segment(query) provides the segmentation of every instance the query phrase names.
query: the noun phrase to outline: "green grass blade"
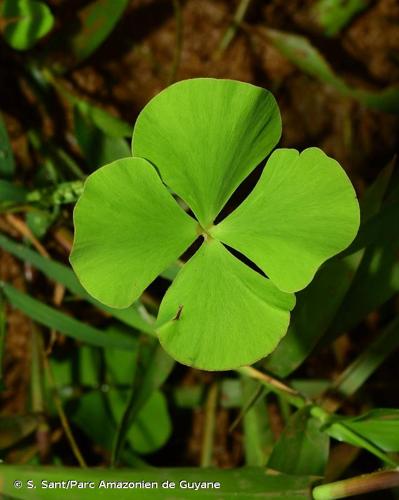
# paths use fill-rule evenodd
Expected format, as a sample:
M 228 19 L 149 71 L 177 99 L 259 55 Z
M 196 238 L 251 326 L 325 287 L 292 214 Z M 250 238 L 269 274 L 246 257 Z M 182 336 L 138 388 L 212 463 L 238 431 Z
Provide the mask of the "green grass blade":
M 73 64 L 80 63 L 94 53 L 97 49 L 109 36 L 119 20 L 128 4 L 128 0 L 96 0 L 89 3 L 78 11 L 77 15 L 79 19 L 80 25 L 77 30 L 74 24 L 68 23 L 65 29 L 55 36 L 51 47 L 68 47 L 68 51 L 73 59 Z
M 344 2 L 333 0 L 318 0 L 312 9 L 312 12 L 315 17 L 317 22 L 323 29 L 324 33 L 328 36 L 333 36 L 341 32 L 341 30 L 347 26 L 355 16 L 367 8 L 369 1 L 367 0 L 348 0 Z
M 328 262 L 319 270 L 314 279 L 307 288 L 297 294 L 297 304 L 293 312 L 291 322 L 287 334 L 282 340 L 275 351 L 266 359 L 265 366 L 268 370 L 281 377 L 286 377 L 303 363 L 315 346 L 327 331 L 334 319 L 352 282 L 353 277 L 360 262 L 363 252 L 361 250 L 342 259 L 334 259 Z
M 0 288 L 0 390 L 2 390 L 4 386 L 3 379 L 3 360 L 5 343 L 6 329 L 6 319 L 5 302 L 5 298 L 3 293 Z
M 137 372 L 125 411 L 119 426 L 113 449 L 112 458 L 112 464 L 116 464 L 123 449 L 129 427 L 134 422 L 143 406 L 157 389 L 160 388 L 173 369 L 175 362 L 162 348 L 155 340 L 152 349 L 146 361 L 145 368 Z
M 313 480 L 308 477 L 296 477 L 285 475 L 270 475 L 262 468 L 247 468 L 228 470 L 210 468 L 199 471 L 193 468 L 143 469 L 81 469 L 58 467 L 36 467 L 5 465 L 0 465 L 0 482 L 3 494 L 15 496 L 19 500 L 48 500 L 95 499 L 109 499 L 126 500 L 146 498 L 168 500 L 194 498 L 202 498 L 248 500 L 258 498 L 270 499 L 283 498 L 291 500 L 309 500 L 311 496 L 310 491 Z M 73 480 L 80 482 L 92 481 L 95 488 L 78 488 L 76 484 L 72 489 L 63 488 L 51 489 L 41 487 L 43 479 L 51 482 Z M 139 482 L 148 483 L 147 486 L 128 489 L 112 488 L 99 488 L 101 480 L 108 481 L 123 481 L 133 483 Z M 182 488 L 180 481 L 197 482 L 218 482 L 221 486 L 217 489 L 202 489 L 198 490 Z M 162 486 L 166 481 L 175 482 L 175 488 Z M 15 480 L 22 482 L 21 489 L 16 489 L 13 484 Z M 27 480 L 31 480 L 36 488 L 28 489 Z M 151 482 L 155 484 L 151 489 Z
M 110 308 L 98 302 L 87 293 L 80 284 L 72 270 L 64 265 L 41 256 L 41 255 L 25 246 L 14 242 L 3 235 L 0 235 L 0 247 L 20 259 L 31 264 L 42 272 L 49 278 L 65 286 L 70 292 L 79 297 L 83 298 L 93 304 L 98 308 L 110 314 L 126 324 L 146 333 L 155 335 L 154 331 L 151 325 L 144 320 L 136 308 L 142 306 L 138 304 L 122 310 L 118 310 Z
M 0 282 L 3 291 L 9 302 L 15 307 L 37 322 L 49 328 L 57 330 L 66 335 L 89 344 L 104 347 L 115 347 L 123 349 L 134 349 L 136 345 L 136 338 L 132 336 L 124 335 L 116 331 L 110 331 L 107 333 L 85 324 L 56 310 L 25 294 L 8 284 Z
M 267 392 L 265 388 L 253 380 L 242 378 L 244 404 L 238 418 L 243 418 L 245 457 L 246 464 L 250 466 L 265 466 L 274 444 L 274 437 L 270 427 L 269 417 L 266 407 L 265 396 Z
M 330 65 L 323 56 L 311 43 L 307 38 L 300 35 L 269 29 L 265 29 L 265 33 L 267 37 L 276 48 L 280 52 L 292 63 L 305 73 L 334 88 L 341 94 L 357 100 L 368 107 L 391 113 L 399 113 L 399 88 L 394 86 L 388 87 L 380 91 L 372 91 L 353 87 L 347 84 L 345 80 L 335 73 Z
M 399 317 L 395 318 L 360 355 L 355 359 L 332 385 L 331 389 L 333 392 L 345 397 L 349 397 L 355 393 L 384 361 L 391 354 L 399 347 Z
M 11 182 L 4 180 L 0 179 L 0 202 L 5 203 L 21 203 L 25 202 L 27 193 L 24 188 L 16 185 Z
M 9 179 L 13 176 L 15 169 L 15 163 L 14 159 L 11 145 L 9 139 L 7 129 L 5 123 L 3 119 L 0 114 L 0 177 Z
M 341 421 L 349 428 L 358 434 L 364 437 L 387 453 L 399 452 L 399 409 L 378 408 L 359 416 L 353 417 L 343 417 Z
M 289 418 L 287 425 L 276 443 L 274 447 L 268 463 L 268 467 L 285 473 L 297 475 L 307 474 L 323 476 L 327 464 L 329 453 L 329 438 L 327 434 L 321 430 L 321 422 L 313 417 L 310 412 L 310 406 L 299 409 L 294 415 Z
M 15 445 L 34 431 L 38 426 L 40 419 L 39 415 L 29 414 L 23 415 L 1 416 L 0 419 L 0 449 L 3 450 Z

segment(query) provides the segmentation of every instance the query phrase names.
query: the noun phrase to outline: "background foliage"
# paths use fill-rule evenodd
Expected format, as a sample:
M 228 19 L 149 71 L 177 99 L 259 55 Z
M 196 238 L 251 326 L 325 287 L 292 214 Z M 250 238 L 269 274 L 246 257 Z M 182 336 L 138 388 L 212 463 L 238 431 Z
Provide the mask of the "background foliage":
M 311 486 L 321 481 L 328 484 L 314 489 L 314 498 L 340 498 L 351 488 L 358 492 L 396 485 L 398 472 L 384 472 L 343 483 L 334 482 L 383 468 L 396 469 L 399 460 L 398 369 L 399 324 L 398 313 L 399 186 L 394 157 L 399 145 L 399 8 L 395 0 L 315 1 L 139 0 L 2 0 L 0 18 L 1 115 L 0 124 L 0 315 L 1 391 L 0 441 L 4 495 L 16 496 L 11 480 L 38 477 L 65 477 L 65 466 L 81 466 L 75 477 L 95 476 L 84 467 L 119 465 L 134 469 L 137 479 L 181 476 L 181 471 L 163 471 L 163 467 L 196 467 L 183 473 L 190 480 L 221 480 L 226 498 L 254 498 L 260 491 L 274 499 L 282 489 L 288 498 L 309 498 Z M 152 330 L 161 297 L 182 263 L 176 263 L 144 293 L 140 301 L 126 310 L 107 309 L 85 293 L 67 264 L 72 241 L 72 208 L 81 191 L 83 179 L 100 165 L 128 155 L 133 122 L 149 99 L 173 81 L 201 75 L 243 80 L 272 90 L 280 106 L 283 122 L 282 146 L 302 148 L 317 145 L 339 161 L 352 179 L 361 201 L 362 226 L 350 249 L 325 264 L 307 288 L 299 293 L 288 334 L 271 356 L 254 366 L 227 373 L 207 373 L 177 365 L 161 350 Z M 247 196 L 261 173 L 257 169 L 235 194 L 227 212 Z M 369 498 L 396 498 L 399 494 L 394 489 L 369 494 Z M 235 469 L 226 471 L 198 470 L 210 466 Z M 267 475 L 265 466 L 285 475 Z M 27 489 L 20 489 L 18 498 L 28 498 Z M 122 472 L 110 470 L 109 477 L 122 477 Z M 58 466 L 50 471 L 36 467 Z M 247 487 L 239 489 L 243 477 Z

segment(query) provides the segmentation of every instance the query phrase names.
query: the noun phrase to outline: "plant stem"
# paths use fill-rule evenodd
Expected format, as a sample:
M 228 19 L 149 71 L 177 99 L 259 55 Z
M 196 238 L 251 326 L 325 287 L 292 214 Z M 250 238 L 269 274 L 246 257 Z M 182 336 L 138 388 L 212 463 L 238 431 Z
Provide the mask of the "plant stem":
M 168 86 L 176 81 L 176 77 L 180 66 L 182 47 L 183 39 L 183 28 L 181 8 L 180 0 L 172 0 L 176 27 L 175 29 L 176 37 L 174 55 L 174 57 L 172 65 L 168 82 Z
M 5 348 L 6 330 L 6 303 L 5 296 L 0 288 L 0 390 L 3 390 L 4 386 L 3 377 L 3 360 Z
M 386 329 L 353 361 L 335 381 L 327 392 L 341 396 L 348 397 L 354 394 L 381 364 L 399 345 L 399 317 L 390 323 Z M 328 409 L 335 412 L 340 406 L 343 401 L 337 400 L 328 400 Z
M 49 258 L 49 255 L 47 251 L 39 241 L 33 234 L 25 222 L 20 219 L 9 213 L 5 215 L 6 222 L 13 227 L 20 234 L 24 237 L 28 239 L 38 252 L 44 257 Z
M 67 439 L 68 440 L 72 451 L 77 461 L 82 468 L 86 468 L 87 465 L 78 446 L 74 437 L 67 418 L 63 408 L 61 399 L 59 395 L 59 390 L 56 383 L 50 364 L 46 356 L 44 354 L 44 364 L 50 387 L 51 387 L 53 400 L 58 414 Z
M 337 430 L 341 436 L 346 436 L 349 442 L 365 449 L 376 456 L 383 462 L 391 466 L 396 466 L 397 462 L 372 443 L 347 427 L 343 423 L 338 420 L 331 421 L 331 414 L 326 410 L 309 399 L 304 395 L 270 376 L 252 367 L 248 366 L 235 370 L 243 374 L 259 381 L 273 392 L 285 398 L 291 404 L 297 408 L 301 408 L 306 405 L 311 405 L 311 415 L 319 420 L 322 424 L 326 426 L 325 431 L 333 437 Z M 330 432 L 329 426 L 334 427 Z
M 318 486 L 313 489 L 313 498 L 316 500 L 330 500 L 348 497 L 374 491 L 378 491 L 399 486 L 399 470 L 397 469 L 392 470 L 382 471 L 355 477 L 348 479 L 328 484 Z
M 275 393 L 282 395 L 294 406 L 298 408 L 301 408 L 307 404 L 311 404 L 311 402 L 308 398 L 289 386 L 265 373 L 262 372 L 256 369 L 251 366 L 247 366 L 237 369 L 236 371 L 244 375 L 254 379 L 258 380 L 272 391 Z
M 38 415 L 38 426 L 36 432 L 36 436 L 37 446 L 41 462 L 46 464 L 50 451 L 50 430 L 45 417 L 44 389 L 43 384 L 43 360 L 42 356 L 43 350 L 43 341 L 40 330 L 33 325 L 32 324 L 31 349 L 31 404 L 32 412 Z
M 201 460 L 200 467 L 208 467 L 212 465 L 212 461 L 214 438 L 215 427 L 216 419 L 216 411 L 218 396 L 218 386 L 215 381 L 210 387 L 206 404 L 205 411 L 205 420 L 203 441 L 202 445 Z
M 267 392 L 266 388 L 260 384 L 247 402 L 243 404 L 241 410 L 238 415 L 230 426 L 227 432 L 231 433 L 237 426 L 248 412 Z
M 239 3 L 233 18 L 233 20 L 224 34 L 221 40 L 217 50 L 214 56 L 215 59 L 218 59 L 221 55 L 228 47 L 232 41 L 249 8 L 252 0 L 241 0 Z

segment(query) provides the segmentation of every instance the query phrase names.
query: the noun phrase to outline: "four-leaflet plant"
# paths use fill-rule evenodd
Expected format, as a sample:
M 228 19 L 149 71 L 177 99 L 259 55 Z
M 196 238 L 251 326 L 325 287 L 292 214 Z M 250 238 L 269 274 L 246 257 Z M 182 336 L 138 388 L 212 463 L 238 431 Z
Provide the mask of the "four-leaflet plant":
M 307 286 L 322 263 L 348 246 L 356 235 L 359 224 L 359 208 L 354 189 L 341 166 L 317 148 L 309 148 L 301 153 L 292 149 L 276 149 L 269 158 L 258 183 L 244 202 L 222 221 L 214 225 L 215 219 L 238 186 L 271 151 L 281 136 L 281 121 L 278 107 L 271 93 L 261 88 L 237 81 L 201 78 L 179 82 L 167 88 L 149 102 L 140 114 L 134 128 L 132 145 L 133 157 L 118 160 L 99 169 L 88 177 L 74 213 L 75 239 L 70 261 L 83 286 L 99 301 L 114 308 L 127 308 L 160 273 L 183 254 L 199 235 L 203 238 L 200 248 L 185 264 L 165 294 L 160 307 L 156 325 L 160 342 L 169 354 L 182 363 L 206 370 L 226 370 L 253 363 L 273 351 L 286 332 L 295 302 L 295 292 Z M 229 246 L 249 258 L 266 276 L 254 270 L 230 252 Z M 167 186 L 190 207 L 193 216 L 188 215 L 169 192 Z

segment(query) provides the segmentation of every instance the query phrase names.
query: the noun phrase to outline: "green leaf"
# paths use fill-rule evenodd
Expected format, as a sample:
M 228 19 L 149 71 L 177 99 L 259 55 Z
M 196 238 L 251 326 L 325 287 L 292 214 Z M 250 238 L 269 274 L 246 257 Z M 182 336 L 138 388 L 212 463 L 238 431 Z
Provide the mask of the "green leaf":
M 300 154 L 296 150 L 280 149 L 272 154 L 257 185 L 245 201 L 231 214 L 219 224 L 210 230 L 210 234 L 247 256 L 257 264 L 279 289 L 288 292 L 292 292 L 303 289 L 310 283 L 320 265 L 329 258 L 346 248 L 356 236 L 360 221 L 359 208 L 354 189 L 344 171 L 336 161 L 330 158 L 317 148 L 308 148 Z
M 14 48 L 18 50 L 26 50 L 31 48 L 37 41 L 48 33 L 52 28 L 54 23 L 54 19 L 49 8 L 45 3 L 34 0 L 5 0 L 2 7 L 1 15 L 7 22 L 3 32 L 5 40 Z
M 232 408 L 242 406 L 243 403 L 242 384 L 240 379 L 232 379 L 227 377 L 221 381 L 220 386 L 220 403 L 221 407 L 226 408 Z M 203 390 L 203 386 L 199 387 Z M 188 388 L 193 387 L 189 386 Z
M 342 321 L 342 317 L 352 319 L 353 312 L 364 299 L 365 295 L 378 294 L 378 291 L 371 290 L 366 286 L 352 301 L 348 301 L 350 288 L 357 278 L 357 274 L 364 255 L 364 249 L 356 243 L 362 231 L 361 227 L 359 234 L 343 257 L 332 259 L 322 266 L 309 286 L 297 295 L 297 302 L 287 334 L 276 349 L 266 361 L 266 368 L 281 377 L 286 377 L 303 362 L 318 342 L 323 344 L 327 332 L 336 330 L 337 325 Z M 360 201 L 362 226 L 379 212 L 391 180 L 394 165 L 392 161 L 381 172 Z M 311 316 L 313 321 L 308 322 Z
M 394 157 L 379 173 L 374 182 L 370 185 L 360 201 L 361 215 L 361 220 L 362 226 L 370 219 L 379 213 L 390 187 L 394 178 L 394 170 L 396 162 L 396 157 Z
M 78 369 L 79 385 L 86 386 L 98 387 L 100 383 L 101 361 L 101 352 L 99 348 L 87 345 L 81 345 L 78 350 Z M 137 349 L 137 346 L 125 351 L 118 351 L 129 355 Z M 113 334 L 112 327 L 107 330 L 107 335 Z M 108 349 L 113 350 L 113 347 L 108 347 L 103 352 L 108 352 Z
M 59 488 L 55 491 L 57 500 L 71 500 L 74 494 L 79 500 L 104 498 L 122 500 L 131 500 L 135 498 L 143 498 L 169 500 L 193 498 L 227 499 L 248 500 L 259 498 L 274 500 L 281 497 L 290 500 L 311 500 L 310 488 L 314 478 L 285 475 L 272 475 L 267 473 L 264 468 L 252 467 L 236 469 L 202 469 L 199 473 L 198 468 L 114 469 L 88 468 L 84 469 L 61 467 L 0 465 L 0 478 L 3 494 L 10 495 L 18 500 L 30 500 L 34 499 L 47 500 L 54 500 L 54 488 L 40 488 L 42 479 L 52 482 L 74 479 L 78 482 L 93 481 L 96 488 L 77 488 L 73 490 Z M 118 484 L 125 482 L 148 484 L 146 486 L 127 490 L 120 487 L 98 489 L 101 480 Z M 182 487 L 181 481 L 202 483 L 210 482 L 219 483 L 220 488 L 195 490 Z M 16 478 L 22 481 L 23 487 L 17 491 L 14 484 Z M 36 490 L 27 488 L 26 484 L 29 479 L 37 486 Z M 161 487 L 167 481 L 176 483 L 174 488 Z
M 295 305 L 295 296 L 280 291 L 268 280 L 248 267 L 232 255 L 222 244 L 215 240 L 207 240 L 180 272 L 163 299 L 157 321 L 159 339 L 166 351 L 181 363 L 208 370 L 226 370 L 253 363 L 271 352 L 285 333 L 289 322 L 289 312 Z
M 67 92 L 63 89 L 62 91 L 63 95 L 66 95 L 67 99 L 74 103 L 75 109 L 84 117 L 108 136 L 116 138 L 126 138 L 131 136 L 134 128 L 128 123 L 113 115 L 103 109 L 96 106 Z
M 0 114 L 0 177 L 3 178 L 10 179 L 15 171 L 15 163 L 11 145 L 9 139 L 5 123 L 3 119 Z
M 0 419 L 0 449 L 2 450 L 14 445 L 33 432 L 37 427 L 40 421 L 40 417 L 32 414 L 30 415 L 23 415 L 1 416 Z
M 101 169 L 90 177 L 75 210 L 75 242 L 71 261 L 83 285 L 97 299 L 114 307 L 123 307 L 129 304 L 201 234 L 207 241 L 179 273 L 162 302 L 157 323 L 161 342 L 167 351 L 183 363 L 210 370 L 229 369 L 255 362 L 272 351 L 286 331 L 295 298 L 286 293 L 306 287 L 322 263 L 345 248 L 355 236 L 359 223 L 359 209 L 353 188 L 341 167 L 315 147 L 304 152 L 281 150 L 272 156 L 256 189 L 236 211 L 215 227 L 211 224 L 237 186 L 270 151 L 280 134 L 281 127 L 278 109 L 273 98 L 267 91 L 239 82 L 209 79 L 195 79 L 173 85 L 154 98 L 144 109 L 137 120 L 133 135 L 133 154 L 143 156 L 118 161 Z M 266 279 L 231 255 L 215 237 L 235 248 L 254 261 L 272 280 Z M 167 192 L 156 170 L 169 187 L 190 206 L 203 227 L 184 213 Z M 243 335 L 249 328 L 251 332 L 249 339 Z
M 162 447 L 170 437 L 172 426 L 167 407 L 165 396 L 158 390 L 153 392 L 146 402 L 142 407 L 127 432 L 126 437 L 133 450 L 141 454 L 151 453 Z M 122 419 L 128 398 L 128 391 L 121 391 L 111 390 L 108 394 L 112 411 L 117 422 Z
M 354 394 L 365 382 L 373 373 L 399 346 L 399 317 L 396 317 L 380 332 L 375 339 L 341 374 L 334 382 L 331 386 L 330 390 L 334 393 L 343 396 L 348 397 Z
M 112 416 L 107 410 L 105 403 L 106 399 L 106 395 L 95 389 L 80 396 L 78 400 L 77 405 L 71 412 L 71 418 L 75 424 L 79 426 L 90 439 L 92 441 L 107 450 L 111 450 L 115 432 L 115 426 L 112 420 Z
M 134 349 L 136 345 L 136 339 L 132 336 L 123 335 L 118 332 L 109 332 L 107 333 L 85 324 L 56 310 L 25 294 L 8 284 L 0 282 L 0 287 L 11 304 L 39 323 L 73 338 L 94 345 L 105 347 L 116 347 L 122 349 Z
M 53 36 L 51 46 L 48 47 L 46 54 L 50 60 L 50 64 L 55 69 L 61 72 L 65 71 L 69 68 L 82 62 L 93 54 L 109 36 L 115 27 L 128 5 L 129 0 L 92 0 L 76 12 L 76 22 L 64 23 L 60 30 Z M 63 52 L 60 63 L 59 51 Z
M 117 385 L 131 385 L 133 382 L 137 366 L 138 347 L 135 351 L 123 351 L 125 350 L 107 348 L 104 352 L 109 381 Z
M 279 377 L 286 377 L 304 362 L 318 342 L 328 330 L 346 296 L 362 257 L 364 251 L 360 250 L 354 254 L 340 259 L 332 259 L 319 269 L 315 277 L 308 287 L 297 294 L 297 302 L 287 334 L 281 341 L 276 349 L 265 361 L 265 367 Z
M 353 282 L 332 326 L 332 331 L 336 333 L 351 329 L 359 323 L 366 315 L 375 310 L 399 291 L 399 264 L 397 259 L 399 247 L 399 232 L 395 230 L 399 216 L 399 203 L 394 203 L 384 207 L 378 215 L 370 219 L 364 228 L 364 232 L 371 228 L 372 240 L 375 242 L 366 248 L 358 270 L 354 278 Z M 359 232 L 359 242 L 363 232 Z
M 26 201 L 27 192 L 24 188 L 17 186 L 10 182 L 5 180 L 0 179 L 0 202 L 11 202 L 22 203 Z
M 39 210 L 34 210 L 36 211 L 31 211 L 26 214 L 26 221 L 27 225 L 32 232 L 34 236 L 40 239 L 43 238 L 55 220 L 56 216 L 58 215 L 57 212 L 53 213 L 49 211 Z
M 154 331 L 152 326 L 142 318 L 139 312 L 140 304 L 136 303 L 130 307 L 122 310 L 109 308 L 97 301 L 86 292 L 80 284 L 72 270 L 66 266 L 55 261 L 41 256 L 41 255 L 25 246 L 14 242 L 3 235 L 0 234 L 0 247 L 23 261 L 28 262 L 45 274 L 46 276 L 63 285 L 72 293 L 87 300 L 93 304 L 98 308 L 105 311 L 126 324 L 144 332 L 154 335 Z
M 144 363 L 144 367 L 140 370 L 138 370 L 124 411 L 123 417 L 120 422 L 113 448 L 112 459 L 112 464 L 115 465 L 118 461 L 122 451 L 130 426 L 136 419 L 155 391 L 159 389 L 170 374 L 174 366 L 175 362 L 160 346 L 158 342 L 153 342 L 146 346 L 147 348 L 141 351 L 140 361 Z
M 212 223 L 231 195 L 241 182 L 267 155 L 279 140 L 281 132 L 281 120 L 277 105 L 272 94 L 261 88 L 235 81 L 202 78 L 179 82 L 167 88 L 150 101 L 141 112 L 135 124 L 132 146 L 133 155 L 145 158 L 156 166 L 164 182 L 187 203 L 205 229 Z
M 7 327 L 6 301 L 3 292 L 0 287 L 0 391 L 4 389 L 4 383 L 3 381 L 4 377 L 3 370 L 3 366 L 5 347 L 5 343 Z
M 321 422 L 310 416 L 310 407 L 304 407 L 296 412 L 289 420 L 287 425 L 276 444 L 268 463 L 268 467 L 285 473 L 297 475 L 319 475 L 323 477 L 329 454 L 329 440 L 328 435 L 320 430 Z
M 99 128 L 95 124 L 87 115 L 82 114 L 78 107 L 75 107 L 74 114 L 74 122 L 75 132 L 79 146 L 91 170 L 95 170 L 99 166 L 130 156 L 130 150 L 128 145 L 123 137 L 116 137 L 110 136 L 105 133 Z
M 341 442 L 345 442 L 357 447 L 365 449 L 379 458 L 382 462 L 391 466 L 397 467 L 399 463 L 397 459 L 389 455 L 365 436 L 346 425 L 345 419 L 334 418 L 334 421 L 324 427 L 324 431 L 331 437 Z
M 327 36 L 332 36 L 340 32 L 352 19 L 355 15 L 363 11 L 368 6 L 369 2 L 368 0 L 318 0 L 313 7 L 313 12 L 316 16 L 317 21 L 322 27 Z
M 265 466 L 272 449 L 274 441 L 274 437 L 271 428 L 264 397 L 257 398 L 253 403 L 253 391 L 259 389 L 259 384 L 254 380 L 242 378 L 243 391 L 243 395 L 246 401 L 250 397 L 251 407 L 247 406 L 242 408 L 243 416 L 244 442 L 245 452 L 245 459 L 246 465 L 255 466 Z M 261 385 L 260 386 L 263 396 L 266 394 Z M 257 391 L 256 396 L 259 394 Z
M 203 405 L 205 389 L 204 385 L 199 385 L 191 386 L 182 385 L 174 389 L 173 395 L 174 403 L 177 407 L 190 409 L 194 408 L 199 409 Z M 220 399 L 224 402 L 224 398 Z
M 69 49 L 74 54 L 75 63 L 78 63 L 89 57 L 107 38 L 113 30 L 128 4 L 130 0 L 95 0 L 79 10 L 78 14 L 80 25 L 78 29 L 73 30 L 68 26 L 69 31 L 64 34 Z
M 333 87 L 340 93 L 345 96 L 351 97 L 359 101 L 364 105 L 368 107 L 391 113 L 399 113 L 399 88 L 395 87 L 389 87 L 380 91 L 371 91 L 352 87 L 336 74 L 320 52 L 310 43 L 308 39 L 302 36 L 275 30 L 267 29 L 265 32 L 272 43 L 288 60 L 304 72 Z
M 129 306 L 157 276 L 179 257 L 197 237 L 197 223 L 181 209 L 163 185 L 153 167 L 146 161 L 140 158 L 130 158 L 116 161 L 98 170 L 87 179 L 83 193 L 75 208 L 74 214 L 75 230 L 75 238 L 70 261 L 84 288 L 99 301 L 116 308 L 123 308 Z
M 395 409 L 375 409 L 363 415 L 352 418 L 345 418 L 341 420 L 346 426 L 367 439 L 386 452 L 399 452 L 399 410 Z
M 75 203 L 83 190 L 83 181 L 79 180 L 78 181 L 64 182 L 60 183 L 53 187 L 33 190 L 26 194 L 26 202 L 33 203 L 46 207 L 57 207 L 62 204 Z

